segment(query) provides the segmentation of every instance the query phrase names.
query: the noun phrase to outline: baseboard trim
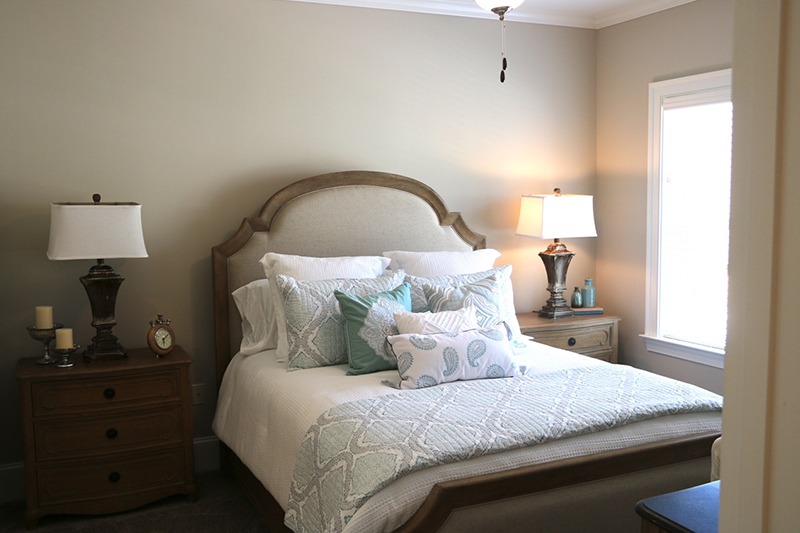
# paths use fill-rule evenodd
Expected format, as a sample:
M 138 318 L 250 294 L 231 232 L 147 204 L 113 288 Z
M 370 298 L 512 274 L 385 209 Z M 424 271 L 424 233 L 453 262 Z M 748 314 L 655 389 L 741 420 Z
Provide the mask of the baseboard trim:
M 25 496 L 24 487 L 25 479 L 23 462 L 14 462 L 0 465 L 0 502 L 8 502 L 24 500 Z
M 0 464 L 0 503 L 25 500 L 25 475 L 23 462 L 15 462 L 13 463 Z M 195 473 L 214 471 L 219 469 L 219 439 L 213 436 L 193 438 L 193 445 L 195 456 Z
M 193 443 L 195 458 L 195 472 L 200 473 L 219 470 L 220 466 L 219 439 L 215 436 L 207 436 L 193 439 Z

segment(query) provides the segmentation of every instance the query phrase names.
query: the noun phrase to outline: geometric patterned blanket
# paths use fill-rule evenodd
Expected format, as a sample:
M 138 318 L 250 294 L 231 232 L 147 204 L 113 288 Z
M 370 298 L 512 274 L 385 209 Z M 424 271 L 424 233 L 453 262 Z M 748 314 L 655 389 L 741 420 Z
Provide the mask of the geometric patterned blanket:
M 691 385 L 622 365 L 598 365 L 590 367 L 508 378 L 458 382 L 341 404 L 323 413 L 307 432 L 296 461 L 285 524 L 297 533 L 340 532 L 364 502 L 398 477 L 429 466 L 460 461 L 479 456 L 603 430 L 642 420 L 669 414 L 722 410 L 722 397 Z

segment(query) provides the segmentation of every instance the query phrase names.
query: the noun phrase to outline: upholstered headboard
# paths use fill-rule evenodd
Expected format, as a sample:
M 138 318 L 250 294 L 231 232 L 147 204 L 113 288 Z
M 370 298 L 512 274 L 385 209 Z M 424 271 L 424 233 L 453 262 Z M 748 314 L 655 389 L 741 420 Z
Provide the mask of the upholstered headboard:
M 481 249 L 485 247 L 485 237 L 470 230 L 457 212 L 449 212 L 438 194 L 422 182 L 398 175 L 365 171 L 347 171 L 316 176 L 296 182 L 279 191 L 268 199 L 257 216 L 245 218 L 231 238 L 212 248 L 212 266 L 217 376 L 218 384 L 230 359 L 238 350 L 242 337 L 240 317 L 230 295 L 234 290 L 265 275 L 259 260 L 266 252 L 314 256 L 380 255 L 384 251 L 397 250 L 424 251 Z

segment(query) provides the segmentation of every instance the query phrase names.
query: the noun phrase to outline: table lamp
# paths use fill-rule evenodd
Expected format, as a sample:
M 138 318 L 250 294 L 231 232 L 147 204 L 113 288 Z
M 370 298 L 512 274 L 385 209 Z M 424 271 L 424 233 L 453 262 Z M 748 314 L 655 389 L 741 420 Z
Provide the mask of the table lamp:
M 47 257 L 52 260 L 68 260 L 89 259 L 96 260 L 96 264 L 91 267 L 87 275 L 80 278 L 89 298 L 93 317 L 92 326 L 96 329 L 96 333 L 83 355 L 86 361 L 117 359 L 126 357 L 127 353 L 111 330 L 116 324 L 115 307 L 118 290 L 124 278 L 117 274 L 104 260 L 110 259 L 147 257 L 141 222 L 141 205 L 134 203 L 101 203 L 100 194 L 94 194 L 92 203 L 51 203 L 51 225 Z
M 553 195 L 523 195 L 521 205 L 519 221 L 516 234 L 554 240 L 545 250 L 539 253 L 546 270 L 550 297 L 545 304 L 538 312 L 541 317 L 555 318 L 575 315 L 573 311 L 568 305 L 563 295 L 566 288 L 566 277 L 569 264 L 575 254 L 567 249 L 566 245 L 561 242 L 561 238 L 597 237 L 593 209 L 593 197 L 588 195 L 562 195 L 560 189 L 556 188 Z

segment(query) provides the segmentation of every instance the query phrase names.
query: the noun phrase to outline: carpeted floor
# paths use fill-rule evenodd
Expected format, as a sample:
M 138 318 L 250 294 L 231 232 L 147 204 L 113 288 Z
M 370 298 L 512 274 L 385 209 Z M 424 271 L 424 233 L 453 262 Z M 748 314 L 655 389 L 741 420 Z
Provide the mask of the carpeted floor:
M 184 496 L 174 496 L 132 511 L 109 515 L 93 516 L 51 515 L 40 519 L 37 530 L 43 532 L 88 533 L 182 533 L 186 532 L 209 533 L 259 533 L 268 531 L 256 511 L 233 480 L 218 473 L 205 473 L 197 477 L 197 500 L 193 504 Z M 0 532 L 26 532 L 24 521 L 24 502 L 0 504 Z

